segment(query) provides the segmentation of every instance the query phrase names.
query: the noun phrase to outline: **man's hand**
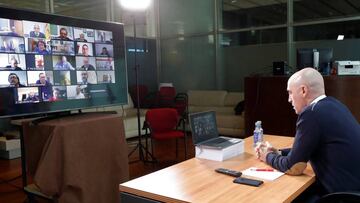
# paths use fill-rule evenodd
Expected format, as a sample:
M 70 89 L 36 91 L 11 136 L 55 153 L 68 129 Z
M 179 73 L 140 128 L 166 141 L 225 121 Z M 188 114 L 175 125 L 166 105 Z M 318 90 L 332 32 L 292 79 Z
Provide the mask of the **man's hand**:
M 276 150 L 270 143 L 266 141 L 266 142 L 257 143 L 257 147 L 256 145 L 255 150 L 257 158 L 264 162 L 266 162 L 266 157 L 268 153 L 273 152 L 277 152 L 277 148 Z

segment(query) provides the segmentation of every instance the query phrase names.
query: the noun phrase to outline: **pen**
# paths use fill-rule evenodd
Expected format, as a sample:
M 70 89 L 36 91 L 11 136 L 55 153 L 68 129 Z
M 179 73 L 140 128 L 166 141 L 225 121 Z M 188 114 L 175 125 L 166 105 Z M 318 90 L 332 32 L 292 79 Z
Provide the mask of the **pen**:
M 270 172 L 275 170 L 273 169 L 263 169 L 260 168 L 256 169 L 250 169 L 253 171 L 269 171 Z

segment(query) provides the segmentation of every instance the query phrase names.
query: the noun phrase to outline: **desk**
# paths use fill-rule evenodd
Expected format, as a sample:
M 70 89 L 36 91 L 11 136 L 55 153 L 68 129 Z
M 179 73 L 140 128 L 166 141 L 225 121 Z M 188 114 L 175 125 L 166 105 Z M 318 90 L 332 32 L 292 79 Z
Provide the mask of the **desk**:
M 216 173 L 214 169 L 221 167 L 240 171 L 253 166 L 260 167 L 266 167 L 266 164 L 256 159 L 252 145 L 253 141 L 251 137 L 245 139 L 245 153 L 223 162 L 219 162 L 201 159 L 193 158 L 178 164 L 119 185 L 123 201 L 126 198 L 133 198 L 131 202 L 158 202 L 156 201 L 165 202 L 239 202 L 290 202 L 301 193 L 315 181 L 315 176 L 310 166 L 305 170 L 304 175 L 298 176 L 294 176 L 284 175 L 273 181 L 264 181 L 263 185 L 259 187 L 254 187 L 232 183 L 234 178 L 226 175 Z M 271 142 L 275 146 L 280 148 L 291 147 L 293 138 L 277 136 L 265 135 L 264 139 Z M 145 198 L 141 201 L 137 201 L 137 197 Z
M 119 202 L 118 188 L 118 184 L 129 179 L 128 167 L 127 148 L 122 120 L 119 115 L 113 114 L 101 114 L 97 113 L 93 114 L 82 114 L 45 121 L 37 125 L 31 125 L 29 121 L 22 122 L 23 128 L 27 167 L 29 173 L 33 176 L 34 183 L 40 188 L 41 192 L 49 196 L 54 196 L 58 198 L 58 202 L 81 202 L 88 203 L 111 202 Z

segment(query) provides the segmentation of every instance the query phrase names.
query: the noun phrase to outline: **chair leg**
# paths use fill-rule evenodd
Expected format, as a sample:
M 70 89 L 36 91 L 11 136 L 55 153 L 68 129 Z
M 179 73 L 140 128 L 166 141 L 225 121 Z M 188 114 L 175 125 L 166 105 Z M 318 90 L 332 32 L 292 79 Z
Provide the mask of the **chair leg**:
M 150 139 L 151 143 L 151 153 L 155 159 L 154 148 L 153 139 L 152 138 Z
M 178 138 L 176 138 L 176 159 L 178 159 Z
M 184 149 L 185 153 L 184 158 L 186 161 L 187 157 L 187 134 L 185 131 L 184 136 Z

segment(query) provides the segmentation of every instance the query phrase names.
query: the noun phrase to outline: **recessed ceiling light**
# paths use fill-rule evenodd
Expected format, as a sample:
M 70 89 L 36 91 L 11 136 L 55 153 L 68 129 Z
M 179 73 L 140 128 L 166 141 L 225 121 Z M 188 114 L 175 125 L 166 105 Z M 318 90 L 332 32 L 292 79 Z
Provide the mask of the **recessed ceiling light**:
M 344 35 L 338 35 L 337 40 L 343 40 L 344 39 Z
M 151 0 L 120 0 L 120 3 L 123 8 L 130 10 L 137 10 L 139 11 L 147 9 L 151 2 Z

